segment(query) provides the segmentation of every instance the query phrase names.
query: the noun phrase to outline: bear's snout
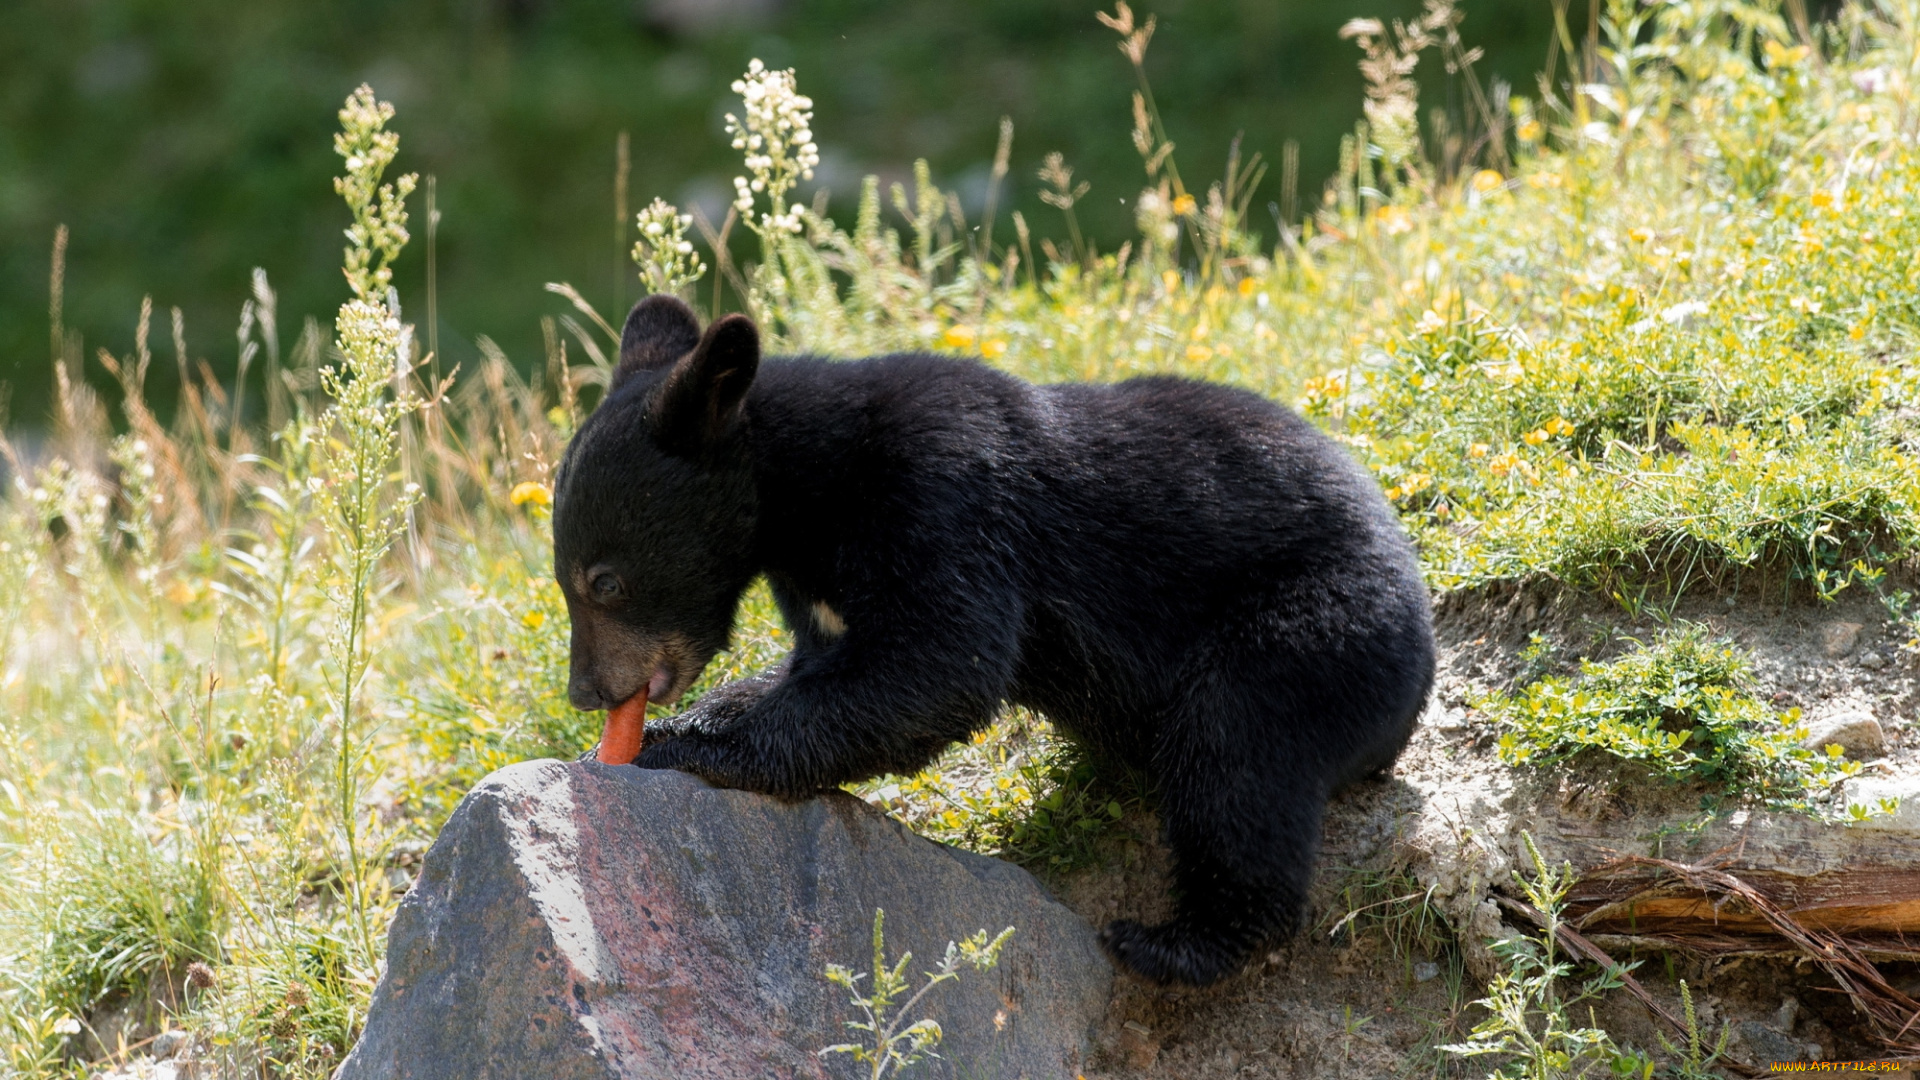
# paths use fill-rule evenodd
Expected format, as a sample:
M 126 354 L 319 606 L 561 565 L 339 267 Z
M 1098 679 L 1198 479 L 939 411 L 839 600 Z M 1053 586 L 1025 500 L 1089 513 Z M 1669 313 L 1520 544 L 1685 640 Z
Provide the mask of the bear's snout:
M 654 703 L 669 704 L 685 692 L 705 665 L 689 638 L 677 632 L 650 632 L 629 626 L 601 611 L 583 611 L 571 604 L 573 627 L 568 693 L 570 704 L 581 711 L 597 711 L 612 708 L 644 691 Z
M 589 676 L 576 672 L 571 676 L 568 688 L 570 704 L 576 709 L 582 711 L 598 711 L 610 708 L 618 702 L 604 701 L 602 695 Z

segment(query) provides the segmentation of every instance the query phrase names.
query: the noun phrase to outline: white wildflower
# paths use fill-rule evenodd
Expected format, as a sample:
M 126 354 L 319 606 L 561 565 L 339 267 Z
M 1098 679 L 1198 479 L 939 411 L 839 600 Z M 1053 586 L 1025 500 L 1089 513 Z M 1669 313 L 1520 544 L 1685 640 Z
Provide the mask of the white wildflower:
M 692 243 L 685 238 L 685 231 L 692 223 L 692 216 L 680 214 L 675 206 L 657 198 L 637 215 L 640 238 L 632 250 L 632 256 L 639 268 L 639 275 L 649 292 L 677 294 L 703 276 L 708 268 L 694 252 Z
M 1659 317 L 1668 324 L 1690 328 L 1698 323 L 1699 319 L 1708 313 L 1710 307 L 1705 302 L 1696 300 L 1678 303 L 1663 310 Z
M 82 1031 L 82 1026 L 79 1020 L 68 1015 L 54 1022 L 52 1030 L 57 1034 L 65 1036 L 77 1035 Z
M 1856 90 L 1863 95 L 1874 96 L 1887 90 L 1891 84 L 1888 70 L 1881 66 L 1852 73 L 1851 81 Z
M 752 60 L 744 77 L 731 83 L 733 91 L 740 94 L 746 107 L 744 120 L 730 113 L 725 117 L 733 148 L 746 151 L 743 162 L 751 177 L 735 177 L 735 205 L 751 228 L 765 235 L 776 232 L 800 232 L 802 208 L 796 203 L 786 212 L 780 211 L 786 196 L 800 180 L 811 180 L 820 155 L 811 128 L 813 101 L 797 92 L 794 70 L 768 71 L 759 59 Z M 759 194 L 767 195 L 768 210 L 755 220 L 753 212 Z

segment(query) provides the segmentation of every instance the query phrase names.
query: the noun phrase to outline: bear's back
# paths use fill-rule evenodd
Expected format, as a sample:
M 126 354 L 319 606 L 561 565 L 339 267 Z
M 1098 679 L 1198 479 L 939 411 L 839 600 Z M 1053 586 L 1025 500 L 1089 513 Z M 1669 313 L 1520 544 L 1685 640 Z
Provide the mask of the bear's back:
M 792 489 L 817 500 L 814 537 L 826 542 L 827 519 L 863 529 L 875 508 L 897 524 L 903 516 L 937 515 L 958 544 L 967 538 L 1000 546 L 1032 591 L 1073 602 L 1123 593 L 1133 612 L 1214 609 L 1226 598 L 1287 581 L 1363 577 L 1419 580 L 1405 533 L 1371 477 L 1335 441 L 1293 412 L 1245 390 L 1176 377 L 1152 376 L 1112 384 L 1072 383 L 1035 386 L 974 361 L 907 352 L 850 361 L 791 357 L 767 363 L 750 405 L 758 426 L 772 425 L 806 463 L 805 475 L 792 474 Z

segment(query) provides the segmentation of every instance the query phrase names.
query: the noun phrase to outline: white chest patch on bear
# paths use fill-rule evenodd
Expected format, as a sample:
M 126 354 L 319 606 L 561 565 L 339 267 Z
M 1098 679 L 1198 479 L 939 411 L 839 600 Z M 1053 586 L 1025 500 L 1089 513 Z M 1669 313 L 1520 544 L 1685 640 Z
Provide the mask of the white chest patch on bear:
M 819 630 L 828 637 L 837 638 L 846 632 L 848 626 L 841 616 L 824 601 L 816 601 L 811 610 L 814 623 Z

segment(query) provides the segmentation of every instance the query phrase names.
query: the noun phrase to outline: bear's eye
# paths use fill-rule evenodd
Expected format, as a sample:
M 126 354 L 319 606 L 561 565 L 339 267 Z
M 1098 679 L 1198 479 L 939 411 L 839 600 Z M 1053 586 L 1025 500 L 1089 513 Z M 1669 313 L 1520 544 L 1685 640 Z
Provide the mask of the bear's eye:
M 593 576 L 589 583 L 589 588 L 594 599 L 603 602 L 610 602 L 620 599 L 624 593 L 624 587 L 619 577 L 611 572 L 603 572 Z

